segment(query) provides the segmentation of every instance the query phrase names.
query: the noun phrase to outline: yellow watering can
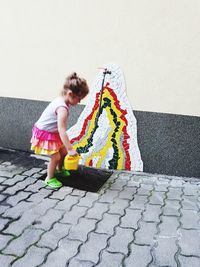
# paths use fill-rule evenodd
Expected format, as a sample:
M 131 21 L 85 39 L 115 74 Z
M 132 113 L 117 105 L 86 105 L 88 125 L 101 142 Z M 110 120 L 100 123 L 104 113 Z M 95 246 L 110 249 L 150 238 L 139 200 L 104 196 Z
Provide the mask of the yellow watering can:
M 74 156 L 66 155 L 64 161 L 64 168 L 67 170 L 76 170 L 78 169 L 79 161 L 81 158 L 81 156 L 77 154 L 77 155 Z

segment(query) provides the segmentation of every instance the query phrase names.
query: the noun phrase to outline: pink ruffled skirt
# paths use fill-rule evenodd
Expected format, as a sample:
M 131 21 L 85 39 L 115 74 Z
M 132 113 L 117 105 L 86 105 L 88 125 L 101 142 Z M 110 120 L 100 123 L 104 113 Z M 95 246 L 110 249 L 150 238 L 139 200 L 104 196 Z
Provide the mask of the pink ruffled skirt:
M 43 130 L 38 129 L 35 125 L 32 130 L 31 146 L 31 150 L 32 150 L 36 153 L 34 154 L 47 155 L 52 155 L 56 153 L 64 146 L 60 138 L 60 137 L 59 133 L 50 132 Z

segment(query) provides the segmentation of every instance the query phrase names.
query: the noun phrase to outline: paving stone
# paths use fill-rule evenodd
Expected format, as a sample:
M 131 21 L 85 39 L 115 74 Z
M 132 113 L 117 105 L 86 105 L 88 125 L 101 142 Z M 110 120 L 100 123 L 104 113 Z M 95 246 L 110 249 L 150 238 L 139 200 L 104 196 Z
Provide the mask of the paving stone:
M 129 181 L 133 180 L 133 181 L 141 183 L 143 179 L 143 176 L 141 175 L 136 174 L 134 175 L 133 175 L 131 179 Z
M 157 223 L 145 222 L 140 222 L 139 228 L 135 233 L 135 244 L 144 245 L 151 245 L 155 242 L 154 241 L 153 239 L 157 231 L 156 224 Z
M 3 251 L 4 254 L 10 254 L 18 256 L 23 256 L 23 255 L 28 247 L 38 241 L 40 236 L 41 235 L 43 231 L 38 229 L 31 228 L 27 228 L 21 236 L 13 240 Z
M 29 197 L 28 196 L 32 195 L 31 194 L 30 192 L 25 192 L 21 191 L 14 195 L 9 197 L 8 198 L 6 202 L 11 205 L 14 206 L 20 201 L 25 199 Z
M 191 229 L 189 228 L 199 229 L 200 231 L 200 226 L 199 219 L 200 221 L 199 213 L 197 211 L 193 210 L 182 210 L 181 213 L 182 213 L 182 217 L 180 219 L 182 223 L 182 228 Z
M 79 246 L 80 246 L 81 242 L 80 241 L 72 240 L 68 240 L 66 237 L 59 242 L 59 248 L 55 250 L 51 253 L 48 255 L 47 260 L 42 266 L 43 267 L 65 267 L 68 260 L 75 256 L 77 254 Z
M 25 190 L 28 191 L 30 191 L 34 193 L 39 192 L 40 189 L 44 187 L 44 183 L 40 180 L 39 181 L 33 184 L 30 184 L 28 187 L 27 186 Z
M 79 219 L 85 215 L 87 210 L 87 207 L 85 207 L 73 206 L 71 211 L 70 209 L 70 211 L 65 213 L 63 218 L 62 218 L 60 222 L 63 223 L 73 224 L 73 225 L 77 224 Z
M 6 178 L 8 179 L 4 180 L 3 184 L 6 185 L 12 186 L 18 182 L 25 180 L 27 177 L 28 176 L 20 175 L 16 175 L 12 178 L 8 178 L 10 179 Z
M 107 190 L 100 198 L 98 201 L 100 202 L 107 203 L 113 203 L 116 198 L 118 197 L 119 191 L 111 190 Z
M 107 203 L 101 203 L 95 202 L 93 207 L 89 209 L 86 215 L 87 218 L 91 218 L 99 220 L 102 219 L 103 216 L 106 211 L 108 211 L 109 208 Z
M 1 205 L 3 201 L 4 202 L 7 197 L 7 195 L 5 195 L 1 194 L 0 196 L 0 200 L 1 204 L 0 202 Z
M 38 173 L 43 174 L 47 174 L 47 169 L 43 169 Z
M 42 178 L 44 176 L 40 173 L 36 173 L 32 175 L 31 174 L 31 178 L 37 179 L 37 180 Z M 41 180 L 41 182 L 42 182 L 42 181 Z
M 194 210 L 198 211 L 199 210 L 197 202 L 197 197 L 193 196 L 183 196 L 183 198 L 182 205 L 183 209 Z
M 181 206 L 180 207 L 180 202 L 176 200 L 168 200 L 168 198 L 165 202 L 165 206 L 163 208 L 163 214 L 169 216 L 169 215 L 172 216 L 180 216 L 180 214 L 179 210 Z
M 6 186 L 2 185 L 0 185 L 0 193 L 3 192 L 4 194 Z
M 67 186 L 63 187 L 62 187 L 58 190 L 53 192 L 53 194 L 49 197 L 52 198 L 58 199 L 60 200 L 64 200 L 65 197 L 71 193 L 73 189 L 69 187 L 65 187 Z
M 33 212 L 34 212 L 39 215 L 41 215 L 45 214 L 45 213 L 48 209 L 57 207 L 56 205 L 58 201 L 59 200 L 53 199 L 49 199 L 47 198 L 43 200 L 43 201 L 33 208 Z
M 179 244 L 181 248 L 181 253 L 182 255 L 191 256 L 196 256 L 200 257 L 200 231 L 196 230 L 190 230 L 180 229 L 180 233 L 181 237 L 180 236 Z
M 187 257 L 179 255 L 178 260 L 179 258 L 180 264 L 180 266 L 183 267 L 189 267 L 187 266 L 195 267 L 199 267 L 200 265 L 200 258 L 194 257 Z
M 103 233 L 111 235 L 114 233 L 114 227 L 118 225 L 119 223 L 119 217 L 120 219 L 119 215 L 108 214 L 104 214 L 104 215 L 103 219 L 99 222 L 98 221 L 96 232 L 99 233 Z
M 183 193 L 181 188 L 175 188 L 169 187 L 169 192 L 167 192 L 167 198 L 168 200 L 171 199 L 181 200 L 181 197 L 182 193 Z
M 48 197 L 51 193 L 51 191 L 49 190 L 44 189 L 46 188 L 42 188 L 42 189 L 38 191 L 40 192 L 31 195 L 28 199 L 28 201 L 30 201 L 34 203 L 35 204 L 37 204 L 44 200 L 44 198 Z
M 41 238 L 38 242 L 37 245 L 40 247 L 48 247 L 54 250 L 59 246 L 59 240 L 67 236 L 71 227 L 72 226 L 65 224 L 57 223 L 55 224 L 54 224 L 52 229 L 51 230 L 44 233 Z
M 130 203 L 130 207 L 128 208 L 132 209 L 136 209 L 143 210 L 145 209 L 145 205 L 147 202 L 148 201 L 147 196 L 142 196 L 136 195 L 132 201 Z
M 158 222 L 160 221 L 159 216 L 162 212 L 161 207 L 158 205 L 147 204 L 146 207 L 146 211 L 145 209 L 143 216 L 144 214 L 143 220 L 149 222 Z
M 166 185 L 170 185 L 170 180 L 166 178 L 162 178 L 158 177 L 157 182 L 156 180 L 155 186 L 163 185 L 168 186 Z
M 126 188 L 122 190 L 119 194 L 119 199 L 121 199 L 132 200 L 133 198 L 136 193 L 136 189 L 131 187 L 126 187 Z
M 140 182 L 138 181 L 134 181 L 133 178 L 128 181 L 127 182 L 127 187 L 132 187 L 136 188 L 136 189 L 140 187 Z
M 184 189 L 183 190 L 185 195 L 192 195 L 196 196 L 198 193 L 198 186 L 196 184 L 194 185 L 187 183 L 184 185 Z
M 145 184 L 154 185 L 158 179 L 156 177 L 150 176 L 146 176 L 148 177 L 142 177 L 141 182 L 141 184 Z
M 95 229 L 96 221 L 96 220 L 84 218 L 81 218 L 78 224 L 71 227 L 68 237 L 69 240 L 74 239 L 79 240 L 85 242 L 87 239 L 88 233 L 94 230 Z
M 46 231 L 50 229 L 53 225 L 54 223 L 59 221 L 62 217 L 64 213 L 64 212 L 59 210 L 53 209 L 49 209 L 46 214 L 40 217 L 39 216 L 38 222 L 39 223 L 35 224 L 35 228 L 39 228 L 44 230 Z
M 57 206 L 56 204 L 56 209 L 62 209 L 60 210 L 70 211 L 74 205 L 78 203 L 80 198 L 81 197 L 75 196 L 67 195 L 64 200 L 58 202 Z
M 101 254 L 101 259 L 100 263 L 95 266 L 102 267 L 110 267 L 112 262 L 112 266 L 119 267 L 123 266 L 122 265 L 123 255 L 118 253 L 110 253 L 107 251 L 103 251 L 102 256 Z
M 158 242 L 156 247 L 153 251 L 153 254 L 155 258 L 155 262 L 157 265 L 158 266 L 170 266 L 174 267 L 178 265 L 177 264 L 175 260 L 175 255 L 178 250 L 178 248 L 176 244 L 176 238 L 158 238 L 157 242 Z
M 133 173 L 124 171 L 118 172 L 117 170 L 116 175 L 117 173 L 117 178 L 124 180 L 129 180 L 134 178 L 134 177 Z
M 149 196 L 151 194 L 151 190 L 140 187 L 141 188 L 138 188 L 137 194 L 143 196 Z
M 91 234 L 88 241 L 82 245 L 80 249 L 80 253 L 77 256 L 78 259 L 87 261 L 91 261 L 95 263 L 97 263 L 99 260 L 99 251 L 100 251 L 106 247 L 108 238 L 109 236 L 105 234 L 103 234 L 91 233 Z
M 167 182 L 166 186 L 165 184 L 159 184 L 155 185 L 155 191 L 166 192 L 168 191 L 169 184 Z
M 5 182 L 7 179 L 6 177 L 0 177 L 0 184 Z
M 154 185 L 150 184 L 144 184 L 142 182 L 140 188 L 143 189 L 149 190 L 150 191 L 154 189 Z
M 85 197 L 83 197 L 81 198 L 79 203 L 78 204 L 79 206 L 92 207 L 94 202 L 98 200 L 99 196 L 100 195 L 96 193 L 86 192 L 86 193 Z
M 179 234 L 178 233 L 179 222 L 177 217 L 162 216 L 161 221 L 163 222 L 159 225 L 160 231 L 159 236 L 162 237 L 175 237 Z
M 110 204 L 110 206 L 109 213 L 123 215 L 125 214 L 125 210 L 129 205 L 129 201 L 125 199 L 116 199 L 113 204 Z
M 131 229 L 125 229 L 118 227 L 117 227 L 115 231 L 115 235 L 109 240 L 109 245 L 107 249 L 109 252 L 113 252 L 113 253 L 117 252 L 122 253 L 126 255 L 128 252 L 128 244 L 133 241 L 133 235 L 134 231 Z M 120 243 L 119 241 L 120 239 Z
M 2 231 L 2 230 L 6 225 L 9 221 L 8 219 L 4 218 L 0 218 L 0 231 Z
M 5 245 L 9 244 L 7 243 L 13 239 L 13 236 L 9 235 L 4 235 L 0 234 L 0 250 L 1 250 L 5 247 L 7 246 Z
M 13 267 L 34 267 L 39 265 L 42 264 L 43 261 L 45 256 L 50 250 L 49 250 L 45 248 L 39 248 L 35 246 L 33 246 L 29 248 L 25 256 L 14 262 Z
M 183 186 L 185 182 L 184 181 L 180 179 L 181 180 L 172 179 L 170 182 L 170 187 L 175 187 L 175 188 L 179 187 L 183 187 Z
M 8 267 L 12 265 L 10 265 L 13 260 L 15 260 L 15 257 L 13 256 L 4 255 L 0 254 L 0 258 L 1 266 Z
M 71 193 L 72 196 L 77 196 L 84 197 L 86 195 L 86 191 L 75 189 L 73 189 Z
M 121 218 L 121 222 L 120 226 L 122 227 L 129 228 L 137 229 L 138 227 L 138 222 L 141 218 L 141 211 L 139 210 L 132 210 L 128 208 L 127 210 L 126 208 L 126 215 Z
M 6 209 L 7 211 L 10 207 L 10 205 L 5 204 L 7 205 L 2 205 L 1 203 L 0 208 L 0 214 L 2 214 L 6 212 Z
M 14 219 L 16 219 L 21 216 L 24 212 L 31 208 L 32 208 L 32 203 L 26 202 L 27 201 L 23 201 L 19 203 L 15 206 L 8 209 L 7 208 L 3 215 L 5 217 L 10 217 Z
M 25 169 L 25 168 L 14 165 L 6 166 L 0 165 L 0 176 L 7 177 L 7 178 L 11 178 L 16 175 L 19 174 L 21 174 Z
M 132 243 L 131 246 L 131 252 L 129 256 L 125 259 L 125 266 L 128 267 L 132 267 L 136 266 L 141 267 L 146 267 L 151 262 L 152 258 L 150 252 L 150 247 L 148 246 L 139 246 Z
M 84 267 L 90 267 L 94 266 L 94 263 L 90 261 L 81 260 L 77 258 L 73 258 L 70 262 L 68 266 L 69 267 L 81 267 L 79 266 Z
M 19 219 L 9 224 L 9 226 L 5 231 L 4 229 L 4 233 L 11 234 L 16 235 L 14 236 L 19 236 L 23 231 L 23 230 L 29 226 L 31 226 L 34 221 L 38 218 L 38 214 L 34 213 L 31 209 L 22 214 L 22 215 Z
M 154 191 L 150 197 L 149 203 L 151 204 L 158 205 L 162 205 L 164 204 L 165 192 L 160 192 Z
M 15 185 L 11 187 L 8 187 L 4 192 L 4 193 L 12 195 L 14 195 L 17 191 L 25 189 L 28 185 L 35 183 L 35 181 L 31 178 L 27 177 L 26 179 L 25 177 L 25 180 L 19 182 Z
M 24 172 L 23 175 L 32 176 L 32 175 L 41 171 L 42 171 L 42 168 L 33 168 L 29 170 Z
M 142 184 L 140 188 L 138 188 L 137 194 L 140 195 L 144 195 L 149 196 L 151 193 L 151 191 L 153 187 L 152 186 L 149 188 L 145 188 L 145 185 Z
M 127 182 L 126 180 L 117 179 L 111 186 L 111 189 L 114 190 L 120 191 L 126 186 Z

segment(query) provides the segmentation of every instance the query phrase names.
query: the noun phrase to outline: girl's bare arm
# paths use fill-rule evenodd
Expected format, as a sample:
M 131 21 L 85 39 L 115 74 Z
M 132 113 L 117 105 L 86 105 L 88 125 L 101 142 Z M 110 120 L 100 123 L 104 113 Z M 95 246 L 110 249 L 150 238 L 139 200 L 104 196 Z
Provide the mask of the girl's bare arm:
M 57 109 L 58 125 L 58 131 L 61 139 L 63 143 L 67 150 L 68 151 L 73 150 L 73 148 L 70 142 L 68 135 L 66 133 L 66 128 L 68 115 L 68 111 L 64 107 L 60 107 Z

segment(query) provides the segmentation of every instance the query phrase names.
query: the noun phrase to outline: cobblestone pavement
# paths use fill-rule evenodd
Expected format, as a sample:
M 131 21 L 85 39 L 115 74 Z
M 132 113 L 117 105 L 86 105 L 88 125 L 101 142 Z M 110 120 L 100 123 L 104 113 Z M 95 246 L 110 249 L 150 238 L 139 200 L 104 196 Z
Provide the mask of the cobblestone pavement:
M 188 179 L 158 175 L 154 175 L 126 172 L 115 172 L 98 194 L 74 189 L 67 187 L 63 187 L 58 190 L 51 190 L 45 187 L 42 181 L 38 179 L 45 173 L 44 166 L 38 163 L 38 167 L 20 161 L 18 154 L 10 161 L 4 157 L 0 161 L 0 258 L 1 266 L 28 267 L 34 266 L 62 267 L 66 266 L 75 267 L 90 267 L 94 266 L 109 267 L 125 266 L 136 267 L 148 266 L 152 267 L 159 266 L 178 266 L 191 267 L 200 266 L 200 180 L 192 178 Z

